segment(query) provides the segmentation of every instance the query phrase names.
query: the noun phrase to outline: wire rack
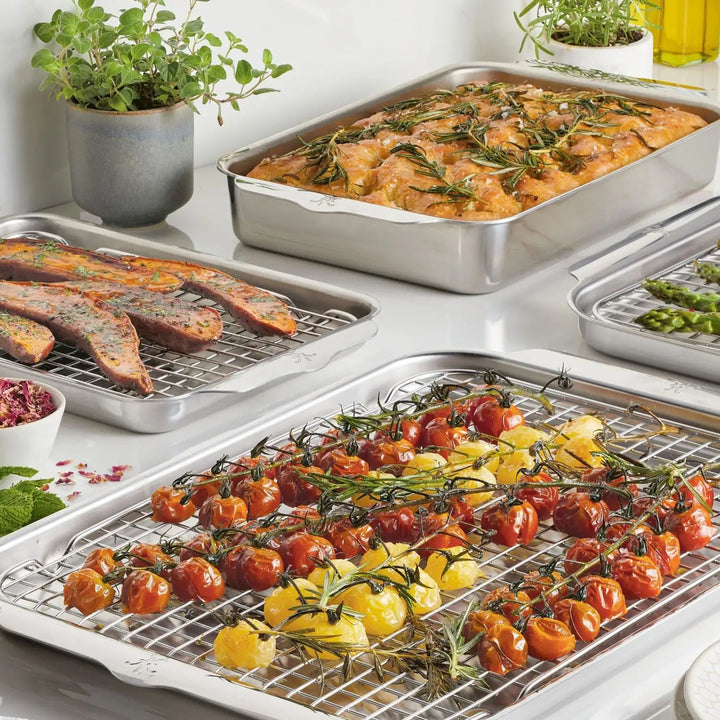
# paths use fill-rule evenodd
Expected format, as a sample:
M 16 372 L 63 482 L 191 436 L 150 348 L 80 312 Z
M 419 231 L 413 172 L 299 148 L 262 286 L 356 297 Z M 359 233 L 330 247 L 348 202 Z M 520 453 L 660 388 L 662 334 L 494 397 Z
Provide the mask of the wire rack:
M 640 282 L 598 302 L 593 309 L 593 315 L 609 323 L 631 328 L 637 332 L 657 336 L 661 333 L 646 329 L 634 322 L 639 316 L 652 309 L 667 305 L 653 296 L 643 288 Z M 697 274 L 694 269 L 694 261 L 720 264 L 720 249 L 716 248 L 708 252 L 697 256 L 654 275 L 650 278 L 671 282 L 683 286 L 693 292 L 708 292 L 710 288 Z M 679 340 L 693 346 L 706 349 L 720 350 L 720 336 L 710 335 L 697 332 L 690 333 L 671 333 L 674 340 Z
M 44 565 L 32 561 L 8 570 L 0 581 L 0 595 L 8 603 L 102 635 L 117 642 L 116 654 L 122 655 L 124 646 L 130 644 L 191 665 L 209 684 L 205 698 L 212 700 L 212 679 L 221 676 L 323 712 L 349 719 L 386 720 L 455 720 L 490 717 L 567 674 L 588 667 L 597 656 L 624 643 L 717 585 L 720 574 L 720 545 L 715 541 L 699 551 L 683 553 L 681 571 L 665 582 L 659 598 L 630 602 L 625 617 L 605 623 L 598 638 L 591 644 L 578 643 L 575 652 L 557 662 L 530 660 L 527 667 L 503 677 L 485 673 L 479 681 L 460 682 L 452 691 L 433 700 L 425 698 L 423 679 L 411 674 L 394 672 L 388 667 L 380 680 L 372 661 L 363 656 L 353 659 L 353 672 L 346 678 L 340 664 L 303 659 L 292 647 L 281 647 L 275 662 L 268 668 L 238 673 L 219 668 L 212 655 L 212 642 L 222 625 L 218 614 L 229 608 L 246 615 L 261 612 L 264 594 L 229 590 L 225 597 L 213 604 L 177 603 L 161 614 L 146 617 L 123 614 L 118 603 L 87 617 L 63 606 L 63 582 L 69 573 L 81 566 L 88 552 L 99 547 L 119 548 L 135 542 L 155 543 L 198 532 L 190 520 L 179 526 L 160 526 L 150 519 L 149 503 L 143 503 L 102 521 L 73 537 L 62 556 Z M 638 436 L 658 426 L 645 412 L 632 412 L 565 391 L 546 392 L 555 407 L 551 418 L 534 398 L 516 397 L 529 425 L 556 425 L 586 412 L 600 412 L 607 424 L 624 442 L 623 452 L 650 463 L 685 463 L 689 469 L 720 459 L 720 437 L 677 423 L 678 432 L 647 440 Z M 438 626 L 448 617 L 462 613 L 469 602 L 502 585 L 520 580 L 526 573 L 563 555 L 573 541 L 543 522 L 536 537 L 527 547 L 485 546 L 481 566 L 486 576 L 473 589 L 443 593 L 443 607 L 423 618 Z M 478 383 L 483 375 L 471 370 L 431 371 L 396 385 L 384 399 L 385 403 L 428 390 L 432 383 Z M 720 526 L 716 504 L 714 524 Z M 314 430 L 326 421 L 316 420 Z M 356 406 L 361 414 L 368 408 Z
M 141 339 L 140 356 L 152 379 L 154 388 L 153 398 L 175 398 L 206 388 L 250 367 L 284 354 L 357 321 L 356 316 L 341 310 L 329 309 L 323 312 L 312 311 L 292 304 L 288 298 L 278 295 L 287 305 L 297 324 L 297 334 L 291 337 L 261 336 L 244 328 L 216 303 L 188 291 L 177 291 L 174 297 L 199 306 L 213 307 L 221 314 L 223 325 L 222 337 L 206 350 L 188 354 L 171 351 L 155 343 Z M 135 391 L 119 388 L 103 375 L 92 359 L 81 351 L 65 343 L 57 342 L 53 350 L 45 361 L 33 366 L 35 370 L 68 379 L 85 387 L 107 390 L 120 395 L 136 396 Z M 0 357 L 10 357 L 0 353 Z

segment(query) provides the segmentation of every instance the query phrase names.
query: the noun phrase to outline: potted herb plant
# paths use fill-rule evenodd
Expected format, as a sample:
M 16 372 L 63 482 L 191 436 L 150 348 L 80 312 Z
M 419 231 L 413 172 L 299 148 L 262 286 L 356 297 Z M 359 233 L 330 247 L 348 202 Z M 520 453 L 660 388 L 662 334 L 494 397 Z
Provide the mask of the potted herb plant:
M 519 13 L 514 13 L 516 21 L 525 34 L 521 50 L 527 41 L 533 42 L 537 58 L 544 53 L 552 56 L 552 61 L 606 72 L 641 77 L 652 77 L 653 51 L 653 38 L 644 25 L 644 12 L 658 7 L 650 0 L 530 0 Z
M 250 96 L 273 91 L 265 83 L 291 70 L 291 65 L 274 63 L 270 50 L 264 50 L 261 67 L 254 67 L 244 56 L 249 50 L 235 34 L 226 31 L 224 40 L 205 30 L 202 19 L 196 15 L 196 5 L 209 0 L 187 0 L 187 12 L 178 19 L 162 0 L 131 0 L 134 6 L 115 15 L 90 0 L 73 0 L 73 10 L 56 10 L 49 21 L 37 24 L 33 32 L 46 46 L 33 55 L 31 64 L 47 73 L 40 88 L 53 90 L 57 98 L 65 101 L 72 191 L 76 204 L 110 224 L 128 227 L 155 224 L 188 201 L 193 191 L 193 142 L 194 114 L 200 105 L 214 105 L 221 124 L 223 107 L 238 109 L 240 102 Z M 227 79 L 236 82 L 233 90 L 221 92 L 220 87 Z

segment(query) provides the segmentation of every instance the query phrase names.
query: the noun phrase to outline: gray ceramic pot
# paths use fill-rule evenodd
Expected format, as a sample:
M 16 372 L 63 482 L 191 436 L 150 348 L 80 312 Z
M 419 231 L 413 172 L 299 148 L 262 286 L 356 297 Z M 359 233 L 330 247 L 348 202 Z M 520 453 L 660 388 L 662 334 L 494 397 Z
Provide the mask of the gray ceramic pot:
M 125 227 L 135 227 L 159 223 L 171 212 L 179 208 L 189 200 L 193 191 L 193 144 L 194 112 L 184 103 L 148 111 L 116 112 L 84 109 L 67 102 L 66 111 L 72 191 L 76 203 L 85 210 L 100 217 L 107 224 Z

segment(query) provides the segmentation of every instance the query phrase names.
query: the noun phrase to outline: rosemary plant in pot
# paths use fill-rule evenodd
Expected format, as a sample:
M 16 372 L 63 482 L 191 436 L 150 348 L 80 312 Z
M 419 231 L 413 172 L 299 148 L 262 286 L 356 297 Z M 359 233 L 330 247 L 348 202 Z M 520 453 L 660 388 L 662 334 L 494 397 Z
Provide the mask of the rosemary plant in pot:
M 525 34 L 521 49 L 528 40 L 534 44 L 536 56 L 555 62 L 617 74 L 641 77 L 652 77 L 653 53 L 653 38 L 644 25 L 645 12 L 658 6 L 650 0 L 530 0 L 519 13 L 514 13 L 516 21 Z
M 255 67 L 244 57 L 248 50 L 237 35 L 226 31 L 224 40 L 205 30 L 202 19 L 196 15 L 196 5 L 210 0 L 186 0 L 186 13 L 178 19 L 162 0 L 132 0 L 134 6 L 115 15 L 90 0 L 73 0 L 73 10 L 56 10 L 49 21 L 37 24 L 33 32 L 46 46 L 32 56 L 32 65 L 46 73 L 40 89 L 51 89 L 58 99 L 65 99 L 72 193 L 77 205 L 112 225 L 134 227 L 158 223 L 189 200 L 193 190 L 193 145 L 194 115 L 199 105 L 214 104 L 221 124 L 223 106 L 238 109 L 240 101 L 250 96 L 272 91 L 265 83 L 291 70 L 291 65 L 274 63 L 270 50 L 263 50 L 262 67 Z M 221 92 L 219 85 L 229 79 L 238 84 L 232 91 Z

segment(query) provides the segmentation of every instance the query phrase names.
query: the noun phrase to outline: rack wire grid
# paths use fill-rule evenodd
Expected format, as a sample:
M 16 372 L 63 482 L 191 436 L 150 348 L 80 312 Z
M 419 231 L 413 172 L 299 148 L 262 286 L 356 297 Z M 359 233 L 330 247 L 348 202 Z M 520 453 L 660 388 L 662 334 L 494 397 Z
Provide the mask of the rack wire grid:
M 593 309 L 592 315 L 611 324 L 631 328 L 636 332 L 658 336 L 659 332 L 644 328 L 634 321 L 639 317 L 650 310 L 671 304 L 657 299 L 639 283 L 637 283 L 597 302 Z M 694 293 L 709 292 L 707 283 L 695 273 L 694 262 L 705 262 L 715 265 L 720 265 L 720 248 L 715 248 L 707 252 L 682 262 L 657 274 L 652 275 L 649 279 L 667 281 L 684 287 Z M 673 340 L 679 340 L 693 346 L 720 352 L 720 336 L 712 335 L 696 332 L 671 332 Z
M 222 315 L 223 335 L 206 350 L 188 354 L 175 352 L 141 337 L 140 356 L 153 381 L 154 391 L 148 398 L 176 398 L 214 385 L 250 367 L 290 352 L 357 321 L 355 316 L 342 310 L 328 309 L 323 312 L 312 311 L 295 305 L 286 297 L 276 294 L 288 307 L 297 324 L 297 334 L 291 337 L 273 336 L 261 336 L 243 327 L 218 304 L 189 291 L 180 290 L 173 293 L 174 297 L 198 306 L 212 307 Z M 33 366 L 34 370 L 71 380 L 82 386 L 110 391 L 119 395 L 139 397 L 135 391 L 121 388 L 105 377 L 91 358 L 81 351 L 65 343 L 57 342 L 47 359 Z M 9 364 L 18 364 L 11 360 L 4 360 Z
M 73 537 L 63 555 L 45 565 L 31 560 L 8 570 L 0 580 L 0 595 L 9 603 L 115 640 L 119 657 L 127 643 L 191 665 L 209 684 L 204 698 L 212 702 L 212 678 L 220 676 L 348 720 L 464 720 L 490 717 L 567 674 L 587 667 L 596 657 L 623 644 L 658 621 L 714 587 L 720 574 L 720 546 L 716 540 L 699 551 L 683 553 L 680 572 L 666 581 L 658 598 L 629 602 L 626 616 L 603 624 L 599 637 L 589 645 L 579 641 L 573 653 L 555 662 L 530 659 L 527 667 L 502 677 L 484 671 L 479 680 L 462 680 L 449 692 L 431 701 L 424 696 L 424 679 L 409 673 L 398 673 L 386 667 L 382 679 L 377 676 L 374 662 L 365 655 L 353 658 L 353 673 L 345 678 L 341 664 L 304 658 L 290 646 L 278 643 L 279 652 L 271 667 L 249 671 L 228 671 L 217 664 L 212 654 L 213 640 L 223 625 L 218 615 L 229 608 L 244 615 L 261 613 L 265 593 L 229 590 L 223 598 L 207 605 L 175 602 L 165 612 L 151 616 L 123 615 L 119 602 L 86 617 L 63 605 L 63 583 L 68 574 L 81 566 L 90 550 L 101 547 L 121 548 L 139 542 L 155 543 L 180 537 L 188 538 L 200 530 L 192 519 L 177 527 L 153 523 L 148 503 L 143 503 L 102 521 Z M 689 470 L 720 459 L 720 437 L 702 430 L 676 423 L 677 432 L 646 439 L 639 437 L 658 427 L 656 421 L 643 412 L 635 412 L 574 394 L 572 390 L 546 392 L 555 409 L 551 417 L 535 398 L 517 396 L 516 401 L 530 425 L 555 426 L 586 412 L 600 413 L 609 428 L 624 440 L 624 452 L 649 463 L 685 463 Z M 542 522 L 536 537 L 528 546 L 485 545 L 480 563 L 485 575 L 472 589 L 443 593 L 442 607 L 423 618 L 438 628 L 445 619 L 464 613 L 468 603 L 495 588 L 521 579 L 526 573 L 563 556 L 574 540 L 557 531 L 547 522 Z M 393 387 L 382 404 L 427 391 L 433 383 L 482 383 L 482 373 L 470 370 L 453 370 L 420 374 Z M 311 422 L 310 429 L 323 428 L 323 419 Z M 720 526 L 716 504 L 713 520 L 716 528 Z M 367 408 L 357 405 L 354 412 L 365 413 Z M 273 444 L 285 442 L 286 436 L 273 440 Z

